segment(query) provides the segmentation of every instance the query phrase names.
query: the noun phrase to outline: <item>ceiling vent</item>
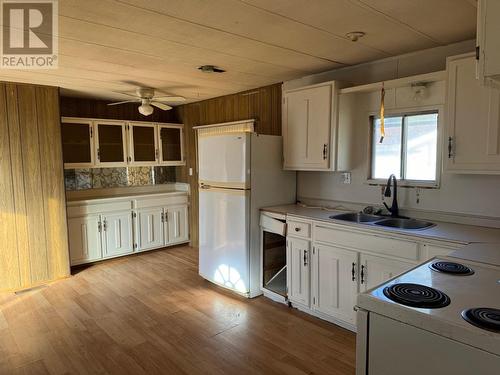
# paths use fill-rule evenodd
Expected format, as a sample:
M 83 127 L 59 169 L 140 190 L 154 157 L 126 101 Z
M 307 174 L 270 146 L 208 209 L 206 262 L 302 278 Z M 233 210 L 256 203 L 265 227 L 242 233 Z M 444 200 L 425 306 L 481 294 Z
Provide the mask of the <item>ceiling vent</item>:
M 198 68 L 201 72 L 206 73 L 223 73 L 226 71 L 213 65 L 203 65 Z

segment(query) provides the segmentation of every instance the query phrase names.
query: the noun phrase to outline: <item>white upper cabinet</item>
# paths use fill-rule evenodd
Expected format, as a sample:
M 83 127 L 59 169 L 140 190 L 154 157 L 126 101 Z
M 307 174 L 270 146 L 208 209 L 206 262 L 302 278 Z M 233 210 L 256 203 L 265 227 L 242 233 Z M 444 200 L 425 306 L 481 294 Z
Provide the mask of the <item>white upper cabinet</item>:
M 175 124 L 158 124 L 157 128 L 158 130 L 159 148 L 159 163 L 162 165 L 185 165 L 183 145 L 184 143 L 183 136 L 183 125 Z
M 492 86 L 484 86 L 475 76 L 475 57 L 471 54 L 448 58 L 447 133 L 445 137 L 445 170 L 449 172 L 461 173 L 494 174 L 500 173 L 500 91 Z
M 148 165 L 154 165 L 158 164 L 159 152 L 158 145 L 157 128 L 156 124 L 135 122 L 130 122 L 128 125 L 129 141 L 129 163 L 132 165 L 139 165 L 143 166 Z
M 478 3 L 477 41 L 478 77 L 482 84 L 500 83 L 500 23 L 498 22 L 500 15 L 500 1 L 496 0 L 479 0 Z
M 61 130 L 64 166 L 66 168 L 87 168 L 93 166 L 95 162 L 94 153 L 93 123 L 91 120 L 79 119 L 63 119 Z
M 127 165 L 126 128 L 126 123 L 121 121 L 98 120 L 94 124 L 96 144 L 95 150 L 96 154 L 95 157 L 96 165 L 100 167 L 119 167 Z
M 282 128 L 284 143 L 284 168 L 291 170 L 334 170 L 336 149 L 334 136 L 336 132 L 337 115 L 336 111 L 337 89 L 335 81 L 297 89 L 283 91 L 283 105 Z
M 78 118 L 61 118 L 64 165 L 65 169 L 103 167 L 144 166 L 153 166 L 157 165 L 172 166 L 185 165 L 183 142 L 183 135 L 184 125 L 176 124 L 106 120 Z

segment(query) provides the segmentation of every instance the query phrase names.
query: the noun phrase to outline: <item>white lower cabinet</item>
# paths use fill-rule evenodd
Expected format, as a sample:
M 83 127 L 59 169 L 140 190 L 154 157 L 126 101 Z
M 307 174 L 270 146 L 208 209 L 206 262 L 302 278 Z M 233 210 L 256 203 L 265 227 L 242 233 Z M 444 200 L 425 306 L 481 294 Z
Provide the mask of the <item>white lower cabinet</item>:
M 445 256 L 458 249 L 462 246 L 458 245 L 450 246 L 438 246 L 429 244 L 425 244 L 423 249 L 423 253 L 424 259 L 430 259 L 434 257 Z
M 176 206 L 168 207 L 164 208 L 165 234 L 165 244 L 173 244 L 185 242 L 189 239 L 188 225 L 188 221 L 187 206 Z
M 135 229 L 137 249 L 139 251 L 143 251 L 158 248 L 165 244 L 164 233 L 163 208 L 146 208 L 137 210 L 136 215 L 136 229 Z
M 173 196 L 167 193 L 128 198 L 117 200 L 100 199 L 68 203 L 68 222 L 71 265 L 77 265 L 148 250 L 157 249 L 174 244 L 185 243 L 189 241 L 187 194 L 177 194 Z
M 353 251 L 334 246 L 320 245 L 315 245 L 313 249 L 312 264 L 313 309 L 322 313 L 353 324 L 355 323 L 355 314 L 353 308 L 355 304 L 358 290 L 357 276 L 358 252 Z
M 435 244 L 431 244 L 397 236 L 370 233 L 328 224 L 299 221 L 295 218 L 287 221 L 289 233 L 287 237 L 287 277 L 288 299 L 295 307 L 324 319 L 328 320 L 352 330 L 356 329 L 356 315 L 354 310 L 358 293 L 367 291 L 409 270 L 421 262 L 438 255 L 444 255 L 461 246 L 443 241 Z M 295 230 L 300 224 L 305 228 L 312 230 Z
M 167 245 L 171 245 L 188 241 L 188 225 L 187 206 L 178 206 L 159 208 L 146 208 L 137 210 L 136 215 L 136 247 L 138 251 L 144 251 L 162 247 Z
M 310 304 L 310 242 L 307 240 L 296 238 L 287 238 L 287 275 L 288 297 L 291 302 L 298 303 L 309 308 Z
M 410 269 L 415 266 L 415 264 L 387 258 L 365 254 L 361 254 L 360 257 L 359 280 L 360 286 L 360 292 L 364 292 Z
M 90 215 L 83 217 L 68 218 L 68 230 L 69 242 L 70 260 L 72 265 L 94 261 L 102 258 L 101 244 L 100 219 L 100 215 Z
M 133 228 L 131 211 L 124 211 L 126 212 L 109 213 L 111 214 L 102 215 L 102 241 L 103 257 L 113 257 L 121 255 L 129 254 L 133 252 Z

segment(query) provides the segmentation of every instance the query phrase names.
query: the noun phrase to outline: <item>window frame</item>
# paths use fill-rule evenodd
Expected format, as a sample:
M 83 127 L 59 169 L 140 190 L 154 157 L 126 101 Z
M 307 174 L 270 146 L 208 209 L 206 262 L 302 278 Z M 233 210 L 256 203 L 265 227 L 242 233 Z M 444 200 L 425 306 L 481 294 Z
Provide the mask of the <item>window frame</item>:
M 436 171 L 435 180 L 431 181 L 421 180 L 416 180 L 398 179 L 398 186 L 422 188 L 432 188 L 436 189 L 440 188 L 441 175 L 442 171 L 442 135 L 444 119 L 444 106 L 440 105 L 429 106 L 414 108 L 406 108 L 390 109 L 385 111 L 385 116 L 388 117 L 401 116 L 401 117 L 413 115 L 436 113 L 438 114 L 437 129 Z M 366 183 L 370 185 L 381 186 L 385 186 L 388 179 L 380 179 L 372 178 L 373 162 L 373 148 L 374 144 L 373 133 L 373 119 L 379 117 L 379 112 L 370 111 L 368 114 L 368 147 L 367 168 Z M 406 148 L 402 143 L 401 152 L 401 157 L 402 169 L 406 160 Z M 402 141 L 405 142 L 404 127 L 402 130 Z

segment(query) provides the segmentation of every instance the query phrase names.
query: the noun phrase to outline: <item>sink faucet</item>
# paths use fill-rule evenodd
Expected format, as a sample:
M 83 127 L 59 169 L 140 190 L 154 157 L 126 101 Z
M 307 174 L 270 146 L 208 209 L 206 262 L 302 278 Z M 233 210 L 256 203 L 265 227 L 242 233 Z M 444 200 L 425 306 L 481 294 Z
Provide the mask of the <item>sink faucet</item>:
M 393 196 L 392 205 L 390 208 L 384 201 L 383 203 L 387 210 L 391 213 L 391 217 L 399 217 L 399 209 L 397 199 L 397 180 L 394 174 L 391 174 L 389 178 L 388 177 L 387 185 L 384 192 L 384 196 L 387 197 L 391 197 L 391 181 L 393 184 Z

